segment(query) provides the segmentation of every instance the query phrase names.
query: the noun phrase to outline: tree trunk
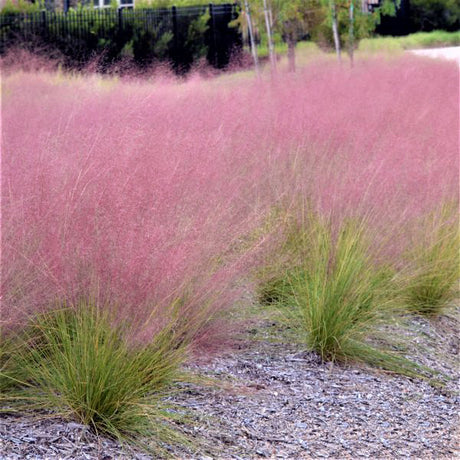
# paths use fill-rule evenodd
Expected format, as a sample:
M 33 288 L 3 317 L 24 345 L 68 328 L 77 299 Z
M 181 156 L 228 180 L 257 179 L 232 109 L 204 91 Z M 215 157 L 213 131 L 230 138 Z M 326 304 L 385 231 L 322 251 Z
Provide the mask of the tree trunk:
M 273 41 L 271 23 L 270 16 L 271 18 L 271 8 L 270 11 L 267 5 L 267 0 L 263 0 L 264 12 L 265 22 L 266 26 L 269 54 L 272 72 L 276 72 L 276 59 Z
M 245 7 L 245 11 L 247 19 L 248 31 L 250 40 L 250 44 L 252 56 L 253 57 L 255 70 L 258 78 L 260 77 L 260 73 L 258 57 L 255 42 L 251 15 L 249 7 L 248 0 L 245 0 L 244 3 Z
M 332 28 L 335 46 L 337 57 L 340 64 L 341 62 L 341 51 L 339 35 L 338 31 L 337 14 L 336 5 L 335 0 L 330 0 L 331 9 L 332 17 Z
M 273 24 L 273 19 L 272 10 L 270 6 L 269 11 L 270 26 L 273 32 L 274 22 Z
M 353 0 L 350 0 L 349 15 L 349 50 L 350 62 L 352 68 L 354 65 L 354 7 Z

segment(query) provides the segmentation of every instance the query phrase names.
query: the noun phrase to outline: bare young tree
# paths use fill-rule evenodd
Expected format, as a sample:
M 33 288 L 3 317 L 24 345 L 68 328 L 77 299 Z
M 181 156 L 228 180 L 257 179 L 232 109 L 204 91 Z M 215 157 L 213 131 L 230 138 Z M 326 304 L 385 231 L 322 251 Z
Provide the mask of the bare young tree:
M 254 37 L 253 25 L 248 0 L 244 0 L 245 12 L 247 20 L 248 31 L 249 35 L 250 42 L 251 52 L 253 58 L 255 70 L 258 77 L 260 77 L 260 71 L 257 50 Z
M 281 34 L 288 47 L 287 55 L 288 59 L 288 67 L 290 71 L 295 71 L 296 67 L 296 55 L 295 51 L 298 41 L 308 33 L 309 33 L 322 22 L 325 15 L 323 9 L 322 0 L 270 0 L 272 6 L 269 11 L 273 10 L 273 15 L 275 19 L 274 24 L 277 32 Z
M 331 14 L 332 25 L 332 29 L 335 47 L 337 56 L 339 63 L 341 63 L 341 48 L 338 27 L 337 6 L 335 0 L 329 0 L 330 2 Z
M 272 30 L 273 18 L 271 8 L 272 7 L 268 5 L 267 0 L 263 0 L 263 6 L 265 22 L 266 27 L 268 44 L 269 54 L 272 72 L 276 72 L 276 59 L 275 50 L 273 42 L 273 35 Z
M 349 54 L 351 67 L 355 66 L 354 65 L 354 1 L 350 0 L 349 11 L 349 44 L 348 42 L 349 48 Z

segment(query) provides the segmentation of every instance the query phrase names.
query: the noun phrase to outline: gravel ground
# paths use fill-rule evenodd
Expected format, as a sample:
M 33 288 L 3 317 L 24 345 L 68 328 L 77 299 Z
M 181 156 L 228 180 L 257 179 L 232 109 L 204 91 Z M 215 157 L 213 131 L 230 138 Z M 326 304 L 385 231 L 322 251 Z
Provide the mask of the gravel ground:
M 182 390 L 170 400 L 191 413 L 193 421 L 181 426 L 196 442 L 196 451 L 170 447 L 171 456 L 175 458 L 208 460 L 212 458 L 225 459 L 279 458 L 290 459 L 327 458 L 338 459 L 377 458 L 460 459 L 457 428 L 459 395 L 458 388 L 458 322 L 452 315 L 433 321 L 413 318 L 409 331 L 403 332 L 409 340 L 408 354 L 421 363 L 435 368 L 452 378 L 443 388 L 436 388 L 425 382 L 362 367 L 324 364 L 312 353 L 304 351 L 295 344 L 273 342 L 273 325 L 269 322 L 256 325 L 258 331 L 267 331 L 266 337 L 241 341 L 236 348 L 209 361 L 196 362 L 187 366 L 189 370 L 217 379 L 224 384 L 219 387 L 184 384 Z M 121 448 L 115 441 L 97 438 L 81 425 L 50 417 L 46 418 L 21 415 L 3 415 L 0 419 L 0 459 L 149 459 L 154 457 Z

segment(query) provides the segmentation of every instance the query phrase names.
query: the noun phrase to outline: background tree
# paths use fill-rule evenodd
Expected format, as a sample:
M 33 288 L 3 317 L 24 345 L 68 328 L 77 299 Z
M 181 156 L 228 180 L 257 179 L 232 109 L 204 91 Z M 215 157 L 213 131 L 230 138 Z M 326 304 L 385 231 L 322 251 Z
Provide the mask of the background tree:
M 279 33 L 288 46 L 288 54 L 289 70 L 295 71 L 295 47 L 300 40 L 312 35 L 315 28 L 324 21 L 325 13 L 321 0 L 293 0 L 289 1 L 281 0 L 272 0 L 273 22 L 274 29 Z
M 353 58 L 353 50 L 358 44 L 360 39 L 371 36 L 380 20 L 382 15 L 394 16 L 400 0 L 383 0 L 379 6 L 370 11 L 364 8 L 362 0 L 249 0 L 254 20 L 259 26 L 258 30 L 267 36 L 265 29 L 272 28 L 275 39 L 285 41 L 288 48 L 288 62 L 290 71 L 295 71 L 295 49 L 298 42 L 308 37 L 314 41 L 329 47 L 333 45 L 340 61 L 341 49 L 346 48 L 352 60 Z M 438 0 L 442 1 L 455 1 L 453 0 Z M 266 41 L 270 43 L 269 36 Z M 267 25 L 270 16 L 269 27 Z
M 247 3 L 250 9 L 254 27 L 254 33 L 260 42 L 269 44 L 269 38 L 273 39 L 273 45 L 282 41 L 286 42 L 288 46 L 289 66 L 291 70 L 295 70 L 295 48 L 298 41 L 313 36 L 316 27 L 324 21 L 325 13 L 320 0 L 249 0 L 245 0 L 243 4 Z M 240 15 L 239 19 L 234 23 L 238 23 L 243 31 L 243 35 L 247 34 L 248 25 L 244 15 Z M 268 28 L 271 32 L 272 37 L 269 37 L 267 30 L 267 21 L 268 23 Z M 272 45 L 272 60 L 274 55 L 274 50 Z
M 340 62 L 340 50 L 346 48 L 352 60 L 353 57 L 353 50 L 358 44 L 360 39 L 370 37 L 381 20 L 382 15 L 395 16 L 400 0 L 383 0 L 379 6 L 370 11 L 363 8 L 363 4 L 361 0 L 322 0 L 322 4 L 326 12 L 325 18 L 322 24 L 318 27 L 317 36 L 317 40 L 331 46 L 333 42 Z
M 460 2 L 457 0 L 410 0 L 410 17 L 411 27 L 413 31 L 430 31 L 440 29 L 451 31 L 455 31 L 460 29 Z

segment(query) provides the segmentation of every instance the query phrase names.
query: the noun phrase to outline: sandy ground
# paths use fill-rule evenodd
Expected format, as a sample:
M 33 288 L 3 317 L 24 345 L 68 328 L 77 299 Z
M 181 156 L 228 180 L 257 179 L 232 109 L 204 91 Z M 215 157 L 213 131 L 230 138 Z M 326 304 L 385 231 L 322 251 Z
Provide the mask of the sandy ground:
M 456 61 L 460 65 L 460 46 L 455 47 L 451 47 L 428 49 L 412 50 L 408 51 L 413 54 L 421 56 L 425 56 L 433 58 L 444 59 Z

